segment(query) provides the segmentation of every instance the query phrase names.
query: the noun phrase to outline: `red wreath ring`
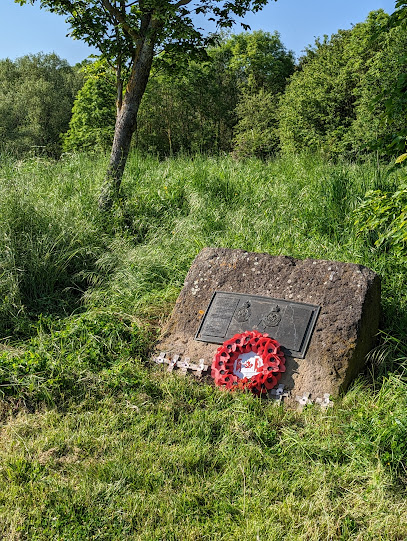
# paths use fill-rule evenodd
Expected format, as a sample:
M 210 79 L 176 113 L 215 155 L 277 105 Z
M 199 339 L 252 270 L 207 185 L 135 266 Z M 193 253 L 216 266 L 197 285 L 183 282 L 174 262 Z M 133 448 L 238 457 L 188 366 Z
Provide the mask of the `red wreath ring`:
M 233 337 L 225 342 L 218 349 L 214 357 L 211 367 L 211 373 L 216 385 L 232 390 L 237 389 L 248 389 L 257 394 L 264 394 L 275 387 L 285 369 L 285 357 L 280 345 L 276 340 L 270 338 L 268 334 L 263 334 L 257 331 L 246 331 Z M 241 366 L 242 355 L 251 353 L 255 353 L 255 374 L 250 377 L 242 377 Z

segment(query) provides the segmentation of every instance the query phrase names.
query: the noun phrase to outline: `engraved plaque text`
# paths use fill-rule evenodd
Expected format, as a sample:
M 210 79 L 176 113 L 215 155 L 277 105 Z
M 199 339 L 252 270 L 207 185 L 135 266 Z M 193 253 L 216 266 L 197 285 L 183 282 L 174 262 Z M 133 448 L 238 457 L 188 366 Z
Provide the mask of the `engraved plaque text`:
M 279 342 L 287 354 L 299 358 L 304 358 L 320 309 L 319 306 L 254 295 L 223 292 L 215 292 L 203 317 L 195 338 L 199 340 L 211 343 L 220 344 L 234 335 L 249 330 L 256 330 L 268 334 Z

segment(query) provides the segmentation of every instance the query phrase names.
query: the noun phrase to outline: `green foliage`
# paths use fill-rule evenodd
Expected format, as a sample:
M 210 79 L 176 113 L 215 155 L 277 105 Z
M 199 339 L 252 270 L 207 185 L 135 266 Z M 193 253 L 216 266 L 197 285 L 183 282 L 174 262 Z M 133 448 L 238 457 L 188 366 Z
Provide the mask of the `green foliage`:
M 237 122 L 234 131 L 233 151 L 236 156 L 243 157 L 254 156 L 264 158 L 276 153 L 279 148 L 278 121 L 278 106 L 279 96 L 283 93 L 288 79 L 294 71 L 294 58 L 292 52 L 285 49 L 277 32 L 273 34 L 260 31 L 249 34 L 241 34 L 233 36 L 226 44 L 231 53 L 230 70 L 235 73 L 240 91 L 239 100 L 236 107 Z
M 113 136 L 116 116 L 115 99 L 115 79 L 112 71 L 105 62 L 99 60 L 85 66 L 82 71 L 85 77 L 85 83 L 77 94 L 72 111 L 72 117 L 69 124 L 69 129 L 63 138 L 63 151 L 92 150 L 101 149 L 105 150 L 110 147 Z
M 391 375 L 388 382 L 382 388 L 377 400 L 378 411 L 376 415 L 372 415 L 370 432 L 372 436 L 372 440 L 377 442 L 379 447 L 379 456 L 383 463 L 396 471 L 404 469 L 407 463 L 407 441 L 406 392 L 405 383 L 393 375 Z
M 234 154 L 239 157 L 248 157 L 253 156 L 265 158 L 278 152 L 279 146 L 278 121 L 277 117 L 278 105 L 278 97 L 269 92 L 266 92 L 263 88 L 255 93 L 246 93 L 241 96 L 238 104 L 236 110 L 238 121 L 235 127 L 234 150 Z
M 184 62 L 184 70 L 178 71 L 169 66 L 162 66 L 162 57 L 158 58 L 140 108 L 135 145 L 140 150 L 163 155 L 169 155 L 182 151 L 190 152 L 229 151 L 231 147 L 232 130 L 235 119 L 234 111 L 238 97 L 236 81 L 229 68 L 228 62 L 229 54 L 222 45 L 209 49 L 207 60 Z M 106 148 L 110 145 L 115 123 L 115 77 L 110 67 L 102 60 L 85 67 L 87 78 L 75 101 L 70 128 L 64 139 L 64 149 L 68 151 L 83 149 Z
M 406 74 L 407 58 L 405 46 L 397 51 L 397 57 L 399 65 L 397 71 L 397 82 L 391 87 L 386 89 L 385 93 L 379 96 L 387 98 L 384 103 L 385 110 L 381 117 L 385 123 L 388 119 L 391 124 L 394 119 L 399 120 L 400 113 L 405 116 L 405 111 L 407 107 L 406 100 L 407 78 Z M 405 36 L 407 32 L 407 3 L 403 0 L 398 0 L 395 5 L 396 11 L 391 15 L 389 23 L 392 28 L 399 29 L 395 32 L 396 36 L 403 35 Z M 407 130 L 405 124 L 397 125 L 398 130 L 397 133 L 393 133 L 393 139 L 389 146 L 385 149 L 389 153 L 393 154 L 395 150 L 401 151 L 405 150 L 407 143 Z M 381 145 L 383 148 L 383 141 L 380 141 Z M 400 111 L 400 105 L 402 105 L 402 111 Z
M 254 32 L 227 37 L 218 45 L 208 49 L 207 59 L 185 61 L 183 70 L 178 71 L 162 64 L 164 56 L 158 58 L 141 105 L 139 114 L 136 145 L 139 150 L 168 155 L 180 152 L 209 152 L 230 151 L 234 145 L 236 154 L 265 156 L 276 151 L 278 145 L 276 133 L 277 96 L 283 91 L 287 78 L 295 68 L 292 53 L 285 50 L 277 33 Z M 76 99 L 69 131 L 64 140 L 64 150 L 92 149 L 99 146 L 106 148 L 113 133 L 115 118 L 114 112 L 115 82 L 112 71 L 106 63 L 99 61 L 86 67 L 87 80 Z M 237 118 L 241 119 L 236 127 L 237 142 L 233 143 L 233 131 Z
M 190 54 L 198 55 L 202 53 L 204 46 L 213 42 L 212 36 L 206 36 L 202 29 L 195 28 L 193 16 L 197 14 L 211 14 L 219 29 L 231 27 L 234 23 L 234 16 L 243 17 L 248 11 L 258 11 L 266 4 L 268 0 L 237 0 L 226 2 L 222 0 L 203 0 L 199 3 L 190 4 L 190 0 L 174 2 L 170 0 L 153 0 L 146 4 L 139 0 L 126 4 L 124 0 L 118 3 L 114 0 L 92 0 L 84 3 L 83 0 L 39 0 L 40 7 L 68 17 L 66 20 L 71 27 L 71 35 L 96 47 L 107 62 L 114 67 L 116 79 L 116 91 L 118 120 L 115 125 L 115 133 L 106 178 L 99 197 L 99 210 L 110 211 L 120 195 L 120 187 L 131 144 L 132 137 L 137 127 L 137 118 L 140 105 L 149 79 L 154 57 L 159 50 L 169 59 Z M 34 4 L 36 0 L 14 0 L 21 5 L 29 3 Z
M 243 33 L 231 36 L 229 40 L 225 43 L 225 47 L 230 51 L 230 69 L 236 74 L 240 88 L 253 93 L 261 89 L 264 89 L 276 96 L 285 90 L 287 79 L 294 71 L 294 59 L 292 51 L 287 51 L 282 43 L 278 32 L 271 33 L 262 31 L 255 31 L 250 33 Z
M 393 192 L 378 190 L 367 192 L 366 197 L 355 213 L 356 218 L 355 223 L 358 227 L 360 232 L 368 234 L 371 238 L 373 233 L 375 239 L 374 244 L 377 248 L 387 251 L 391 251 L 400 257 L 405 260 L 407 256 L 407 185 L 405 181 Z
M 40 317 L 37 325 L 38 334 L 29 340 L 24 351 L 12 354 L 8 352 L 0 353 L 0 394 L 3 398 L 16 395 L 27 404 L 34 404 L 43 401 L 51 403 L 82 399 L 91 392 L 96 394 L 104 384 L 108 390 L 119 386 L 123 389 L 138 386 L 133 374 L 129 381 L 126 375 L 130 364 L 135 362 L 133 357 L 145 354 L 148 348 L 148 339 L 152 337 L 146 330 L 138 327 L 128 315 L 89 311 L 85 314 L 60 320 Z
M 0 184 L 0 274 L 0 331 L 3 335 L 9 332 L 24 333 L 26 317 L 35 317 L 40 313 L 69 313 L 76 307 L 87 282 L 86 274 L 90 272 L 105 245 L 96 208 L 94 187 L 100 185 L 101 163 L 97 161 L 99 172 L 91 158 L 71 158 L 67 161 L 54 162 L 49 159 L 28 159 L 16 162 L 4 155 L 1 161 Z
M 82 76 L 73 68 L 54 54 L 25 55 L 14 62 L 8 59 L 0 61 L 0 136 L 3 151 L 10 150 L 15 153 L 23 153 L 28 151 L 53 155 L 59 155 L 61 146 L 60 141 L 61 134 L 67 130 L 74 98 L 83 81 Z
M 371 102 L 372 95 L 378 96 L 382 88 L 391 89 L 395 78 L 404 68 L 399 63 L 400 53 L 392 60 L 395 50 L 403 45 L 391 45 L 392 36 L 388 35 L 388 17 L 382 10 L 370 13 L 365 23 L 357 24 L 353 29 L 339 32 L 321 42 L 317 40 L 315 48 L 309 49 L 306 56 L 300 64 L 300 70 L 295 73 L 283 97 L 280 112 L 280 133 L 282 149 L 288 153 L 297 152 L 305 149 L 322 152 L 328 155 L 337 155 L 345 153 L 357 154 L 377 137 L 378 118 L 374 118 L 374 110 L 367 115 L 367 102 Z M 389 70 L 382 75 L 382 68 L 389 62 Z M 392 127 L 386 127 L 384 131 L 391 132 Z M 405 35 L 400 37 L 401 41 L 405 40 Z
M 407 26 L 398 26 L 391 29 L 380 37 L 380 48 L 370 61 L 368 69 L 362 78 L 356 91 L 358 97 L 355 111 L 356 117 L 348 134 L 348 138 L 355 149 L 359 147 L 376 150 L 382 155 L 394 156 L 397 152 L 402 152 L 405 148 L 407 132 L 405 119 L 407 115 L 407 77 L 406 73 L 407 65 L 406 49 L 407 45 Z
M 235 108 L 238 97 L 236 79 L 230 69 L 228 52 L 223 44 L 208 50 L 208 58 L 204 61 L 191 61 L 186 65 L 181 73 L 163 72 L 153 76 L 150 80 L 140 109 L 137 134 L 137 146 L 140 150 L 169 155 L 182 151 L 187 152 L 210 152 L 229 151 L 231 147 L 232 128 L 235 121 Z
M 293 55 L 285 49 L 277 33 L 271 34 L 259 31 L 226 37 L 221 44 L 208 50 L 209 61 L 189 63 L 180 78 L 167 73 L 150 81 L 140 113 L 137 143 L 140 149 L 154 150 L 171 154 L 180 150 L 193 151 L 230 151 L 233 147 L 237 155 L 266 156 L 277 149 L 276 121 L 277 97 L 284 89 L 287 79 L 295 69 Z M 232 132 L 237 120 L 236 139 L 232 142 Z

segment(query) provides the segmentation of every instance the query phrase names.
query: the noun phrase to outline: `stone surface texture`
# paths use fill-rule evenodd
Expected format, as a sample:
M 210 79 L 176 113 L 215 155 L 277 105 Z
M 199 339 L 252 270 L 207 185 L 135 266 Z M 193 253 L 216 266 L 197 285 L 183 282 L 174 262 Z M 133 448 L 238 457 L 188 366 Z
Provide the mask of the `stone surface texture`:
M 375 344 L 380 312 L 380 279 L 374 272 L 360 265 L 312 259 L 300 260 L 288 257 L 217 248 L 205 248 L 198 254 L 189 271 L 171 316 L 163 329 L 157 351 L 189 357 L 193 363 L 202 358 L 210 365 L 218 345 L 196 341 L 194 337 L 214 291 L 221 291 L 259 295 L 319 305 L 321 309 L 305 358 L 301 359 L 288 357 L 286 361 L 287 370 L 281 380 L 290 395 L 287 401 L 294 401 L 297 395 L 311 392 L 311 400 L 323 397 L 325 393 L 335 396 L 345 390 L 364 365 L 366 355 Z

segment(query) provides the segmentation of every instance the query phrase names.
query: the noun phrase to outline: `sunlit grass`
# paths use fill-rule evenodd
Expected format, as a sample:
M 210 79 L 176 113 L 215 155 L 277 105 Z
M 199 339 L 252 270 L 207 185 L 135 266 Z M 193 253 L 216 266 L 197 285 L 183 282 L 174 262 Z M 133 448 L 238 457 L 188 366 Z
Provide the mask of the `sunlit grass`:
M 104 156 L 77 154 L 57 162 L 34 159 L 18 161 L 3 155 L 0 160 L 0 383 L 2 427 L 0 443 L 0 537 L 7 539 L 129 539 L 146 540 L 251 539 L 256 540 L 407 539 L 407 389 L 406 385 L 407 271 L 392 254 L 374 248 L 374 240 L 357 234 L 353 215 L 368 189 L 392 187 L 399 181 L 396 173 L 367 164 L 327 163 L 312 155 L 265 162 L 254 160 L 239 162 L 230 158 L 184 157 L 161 161 L 152 157 L 131 156 L 123 183 L 122 199 L 108 223 L 97 212 L 97 196 L 107 162 Z M 306 258 L 333 259 L 367 265 L 381 275 L 383 288 L 380 344 L 372 354 L 365 374 L 327 411 L 312 406 L 301 412 L 290 411 L 249 395 L 224 393 L 206 383 L 166 373 L 147 362 L 161 323 L 168 317 L 194 257 L 204 246 L 219 246 Z
M 395 476 L 391 460 L 385 454 L 391 452 L 391 441 L 383 438 L 390 419 L 405 421 L 406 389 L 402 383 L 402 402 L 398 402 L 400 381 L 387 381 L 378 397 L 374 397 L 362 386 L 358 386 L 326 413 L 313 407 L 301 413 L 287 411 L 247 395 L 231 395 L 186 379 L 140 368 L 139 378 L 145 381 L 137 392 L 125 395 L 110 394 L 96 404 L 92 397 L 66 412 L 50 409 L 33 415 L 22 412 L 4 424 L 0 452 L 2 466 L 0 496 L 1 532 L 5 538 L 13 538 L 12 532 L 23 532 L 26 537 L 37 539 L 61 538 L 150 539 L 275 539 L 403 539 L 407 534 L 407 507 L 403 485 Z M 389 408 L 388 398 L 397 394 Z

